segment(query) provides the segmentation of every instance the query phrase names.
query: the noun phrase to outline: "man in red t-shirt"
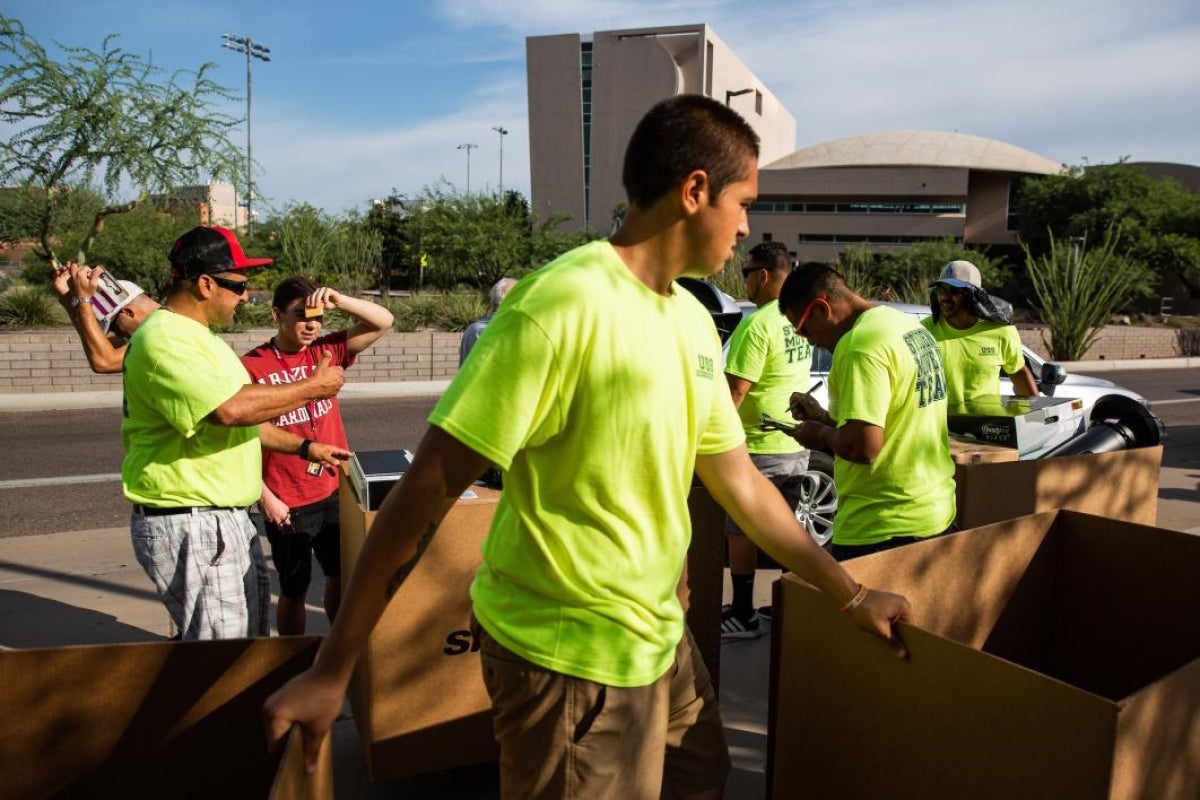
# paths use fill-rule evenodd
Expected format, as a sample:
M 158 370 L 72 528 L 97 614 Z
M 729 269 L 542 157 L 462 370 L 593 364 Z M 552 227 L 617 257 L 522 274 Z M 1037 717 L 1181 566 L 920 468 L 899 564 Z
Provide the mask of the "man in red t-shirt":
M 307 458 L 307 442 L 298 456 L 264 451 L 261 505 L 281 587 L 276 619 L 279 635 L 297 635 L 305 633 L 305 598 L 311 579 L 312 556 L 314 552 L 325 574 L 324 606 L 330 622 L 335 618 L 340 598 L 340 539 L 337 473 Z M 332 365 L 349 368 L 357 355 L 379 339 L 393 324 L 393 316 L 386 308 L 365 300 L 347 296 L 304 277 L 292 277 L 280 282 L 274 293 L 272 315 L 278 326 L 276 336 L 241 357 L 250 376 L 259 384 L 284 384 L 306 378 L 328 352 Z M 274 424 L 309 441 L 348 446 L 336 396 L 307 404 L 274 420 Z M 357 320 L 351 328 L 321 336 L 324 310 L 339 309 Z

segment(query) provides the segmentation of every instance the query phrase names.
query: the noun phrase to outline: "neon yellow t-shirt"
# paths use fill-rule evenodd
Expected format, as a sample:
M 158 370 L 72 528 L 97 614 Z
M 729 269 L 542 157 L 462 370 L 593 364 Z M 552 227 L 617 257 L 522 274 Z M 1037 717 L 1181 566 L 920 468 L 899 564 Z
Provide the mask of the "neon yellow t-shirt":
M 676 592 L 691 534 L 687 503 L 697 454 L 721 454 L 743 443 L 742 431 L 721 371 L 721 345 L 710 316 L 689 292 L 676 287 L 670 297 L 659 296 L 635 278 L 608 242 L 598 241 L 573 250 L 517 283 L 428 420 L 505 470 L 504 488 L 471 590 L 478 620 L 501 644 L 530 661 L 559 672 L 615 686 L 643 686 L 660 677 L 672 663 L 685 620 Z
M 949 452 L 946 403 L 942 364 L 935 340 L 915 319 L 891 308 L 880 306 L 865 311 L 835 347 L 829 379 L 830 413 L 840 425 L 854 419 L 884 428 L 884 444 L 871 466 L 835 457 L 835 483 L 838 489 L 839 508 L 834 523 L 834 543 L 848 545 L 874 544 L 896 536 L 929 536 L 943 532 L 952 522 L 956 513 L 954 471 Z
M 998 395 L 1000 391 L 1000 369 L 1011 376 L 1026 365 L 1019 334 L 1014 326 L 980 320 L 965 330 L 954 328 L 942 318 L 935 322 L 931 316 L 921 321 L 938 343 L 946 376 L 947 400 L 951 406 L 983 395 Z
M 133 503 L 155 506 L 247 506 L 256 501 L 261 493 L 261 452 L 257 426 L 235 427 L 217 425 L 206 418 L 251 380 L 233 349 L 202 324 L 164 309 L 151 314 L 139 327 L 129 342 L 123 365 L 124 407 L 121 432 L 125 455 L 121 471 L 124 494 Z
M 762 412 L 780 420 L 792 420 L 788 409 L 791 392 L 808 391 L 813 347 L 796 334 L 793 327 L 779 311 L 777 300 L 771 300 L 741 321 L 730 338 L 725 372 L 753 383 L 738 408 L 749 452 L 756 454 L 783 454 L 799 452 L 802 448 L 794 438 L 779 431 L 763 431 L 760 426 Z

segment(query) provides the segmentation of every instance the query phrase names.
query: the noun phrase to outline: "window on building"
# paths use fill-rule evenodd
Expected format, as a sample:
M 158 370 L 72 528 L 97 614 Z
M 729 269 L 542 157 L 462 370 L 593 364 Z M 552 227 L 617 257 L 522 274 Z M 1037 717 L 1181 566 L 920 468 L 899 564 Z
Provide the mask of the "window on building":
M 763 96 L 761 91 L 755 89 L 755 112 L 761 117 L 762 113 Z
M 1016 231 L 1018 226 L 1019 216 L 1015 209 L 1022 197 L 1026 180 L 1026 176 L 1019 176 L 1009 179 L 1006 224 L 1006 229 L 1010 231 Z

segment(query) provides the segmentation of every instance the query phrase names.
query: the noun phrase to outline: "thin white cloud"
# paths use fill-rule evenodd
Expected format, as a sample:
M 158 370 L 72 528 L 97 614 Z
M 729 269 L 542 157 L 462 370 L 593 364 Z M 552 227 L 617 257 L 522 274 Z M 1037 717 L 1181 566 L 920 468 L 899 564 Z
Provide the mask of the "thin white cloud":
M 263 188 L 273 206 L 278 208 L 295 199 L 306 199 L 332 212 L 365 207 L 369 200 L 387 195 L 394 188 L 411 195 L 443 178 L 463 191 L 466 187 L 467 154 L 456 147 L 466 142 L 479 145 L 470 151 L 470 191 L 495 191 L 500 178 L 500 135 L 490 129 L 499 124 L 510 132 L 504 138 L 504 188 L 529 193 L 528 139 L 524 81 L 507 80 L 480 87 L 456 112 L 378 131 L 362 132 L 332 123 L 313 125 L 312 121 L 278 117 L 255 122 L 256 158 L 263 175 Z

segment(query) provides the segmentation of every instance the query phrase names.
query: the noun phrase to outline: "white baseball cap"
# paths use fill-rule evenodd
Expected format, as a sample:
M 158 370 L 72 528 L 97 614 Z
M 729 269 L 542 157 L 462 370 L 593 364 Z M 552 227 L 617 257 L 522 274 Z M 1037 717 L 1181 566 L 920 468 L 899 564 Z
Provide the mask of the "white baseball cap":
M 129 281 L 113 279 L 105 272 L 101 277 L 100 283 L 92 299 L 92 308 L 100 324 L 103 331 L 107 334 L 110 330 L 119 312 L 138 296 L 144 294 L 144 290 L 135 284 Z
M 980 271 L 973 263 L 963 260 L 956 260 L 948 263 L 935 283 L 939 283 L 962 289 L 969 288 L 982 288 Z

